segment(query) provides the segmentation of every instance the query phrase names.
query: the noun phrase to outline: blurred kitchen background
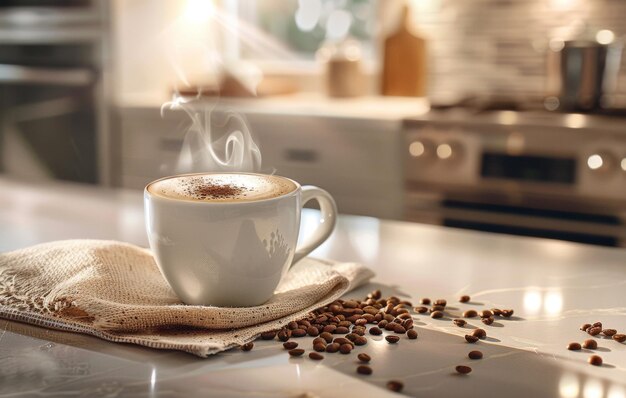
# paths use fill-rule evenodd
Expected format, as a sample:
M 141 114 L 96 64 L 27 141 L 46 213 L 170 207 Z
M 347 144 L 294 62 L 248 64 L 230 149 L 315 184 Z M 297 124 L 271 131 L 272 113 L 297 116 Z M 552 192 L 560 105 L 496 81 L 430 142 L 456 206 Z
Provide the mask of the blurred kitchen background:
M 0 177 L 42 182 L 60 180 L 139 190 L 153 179 L 180 172 L 228 169 L 238 165 L 208 164 L 194 153 L 217 144 L 218 158 L 224 160 L 235 149 L 225 142 L 235 131 L 241 134 L 245 151 L 257 144 L 263 159 L 259 172 L 276 173 L 326 188 L 337 200 L 340 212 L 466 228 L 613 246 L 626 246 L 626 69 L 621 52 L 626 32 L 626 1 L 620 0 L 256 0 L 1 0 L 0 5 Z

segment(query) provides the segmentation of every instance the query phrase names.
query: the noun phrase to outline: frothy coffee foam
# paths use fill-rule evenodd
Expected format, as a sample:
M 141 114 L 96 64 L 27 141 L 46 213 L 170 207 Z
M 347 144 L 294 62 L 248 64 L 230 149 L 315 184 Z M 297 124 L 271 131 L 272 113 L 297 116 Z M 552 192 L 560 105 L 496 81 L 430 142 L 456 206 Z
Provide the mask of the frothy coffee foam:
M 276 176 L 245 174 L 201 174 L 199 175 L 188 175 L 169 178 L 158 181 L 148 186 L 148 191 L 157 195 L 174 199 L 196 201 L 221 202 L 229 202 L 254 201 L 274 198 L 291 192 L 296 189 L 296 185 L 287 179 Z

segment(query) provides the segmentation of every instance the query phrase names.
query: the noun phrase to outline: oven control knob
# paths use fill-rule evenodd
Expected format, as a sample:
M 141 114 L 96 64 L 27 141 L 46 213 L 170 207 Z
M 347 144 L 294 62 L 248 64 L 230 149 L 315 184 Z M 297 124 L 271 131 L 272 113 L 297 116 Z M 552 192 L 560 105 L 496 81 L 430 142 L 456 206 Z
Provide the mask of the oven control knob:
M 438 144 L 436 148 L 436 155 L 438 159 L 449 162 L 458 160 L 462 157 L 463 151 L 462 145 L 456 141 L 452 141 L 448 142 L 443 142 Z
M 408 151 L 411 158 L 418 160 L 424 160 L 429 159 L 433 157 L 435 152 L 435 146 L 432 141 L 428 139 L 416 138 L 417 139 L 410 140 L 408 146 Z
M 587 158 L 587 166 L 591 171 L 599 173 L 608 173 L 614 170 L 616 164 L 616 160 L 614 156 L 609 153 L 605 151 L 601 151 L 590 154 Z

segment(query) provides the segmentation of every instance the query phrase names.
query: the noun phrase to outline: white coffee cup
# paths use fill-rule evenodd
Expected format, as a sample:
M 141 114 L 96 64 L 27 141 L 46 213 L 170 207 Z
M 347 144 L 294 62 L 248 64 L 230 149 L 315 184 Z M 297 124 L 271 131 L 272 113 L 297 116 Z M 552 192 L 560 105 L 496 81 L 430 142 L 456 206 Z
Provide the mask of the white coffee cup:
M 156 194 L 148 189 L 154 184 L 165 179 L 183 177 L 173 176 L 158 180 L 147 185 L 144 191 L 144 202 L 146 225 L 150 245 L 161 272 L 179 298 L 187 304 L 236 307 L 260 305 L 270 299 L 283 276 L 288 272 L 290 266 L 304 257 L 326 240 L 334 229 L 337 212 L 335 202 L 328 192 L 313 186 L 301 186 L 295 181 L 277 175 L 295 189 L 279 196 L 260 200 L 219 202 L 177 199 Z M 299 231 L 302 207 L 306 202 L 316 199 L 321 209 L 319 226 L 301 246 L 296 247 Z M 200 173 L 197 177 L 211 173 Z

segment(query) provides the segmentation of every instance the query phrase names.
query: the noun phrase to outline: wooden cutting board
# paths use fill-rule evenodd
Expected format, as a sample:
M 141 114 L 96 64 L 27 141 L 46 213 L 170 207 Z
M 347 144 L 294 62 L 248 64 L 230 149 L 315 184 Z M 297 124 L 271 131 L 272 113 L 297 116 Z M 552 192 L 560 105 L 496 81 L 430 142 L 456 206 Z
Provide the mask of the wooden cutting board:
M 427 81 L 426 66 L 427 62 L 426 55 L 426 43 L 425 39 L 413 33 L 410 28 L 409 7 L 404 7 L 401 25 L 398 31 L 385 39 L 382 78 L 382 94 L 388 96 L 401 96 L 422 97 L 426 95 Z

